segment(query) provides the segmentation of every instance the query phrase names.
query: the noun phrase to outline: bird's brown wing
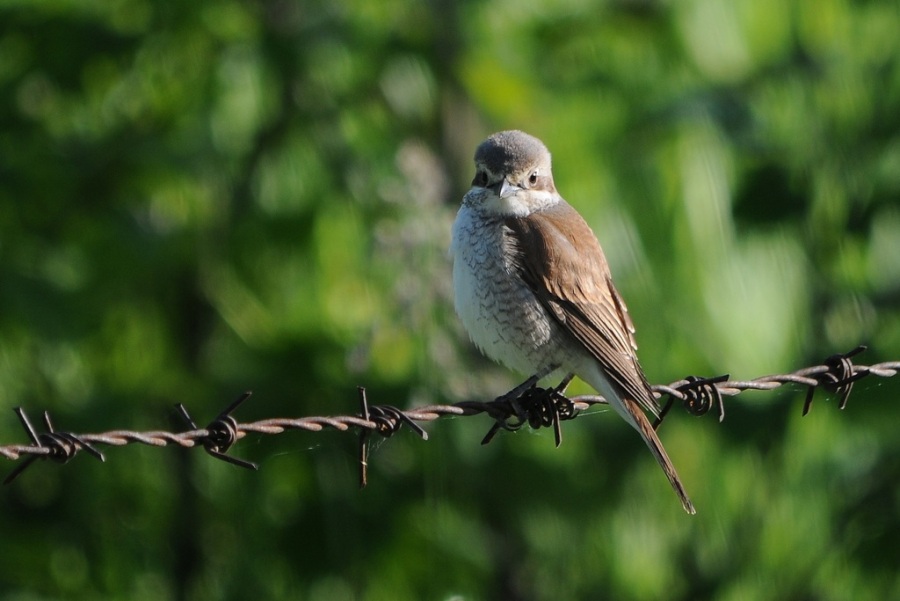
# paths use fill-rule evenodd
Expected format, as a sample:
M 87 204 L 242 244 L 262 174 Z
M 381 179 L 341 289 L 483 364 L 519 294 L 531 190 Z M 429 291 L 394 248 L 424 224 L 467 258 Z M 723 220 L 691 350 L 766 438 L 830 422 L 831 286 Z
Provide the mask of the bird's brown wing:
M 594 234 L 578 213 L 562 200 L 549 209 L 532 213 L 528 218 L 507 218 L 504 225 L 508 228 L 506 240 L 520 274 L 541 302 L 563 327 L 597 359 L 610 382 L 619 387 L 626 396 L 638 402 L 643 409 L 658 417 L 659 407 L 637 359 L 633 324 L 622 299 L 612 282 L 608 264 Z
M 593 233 L 577 212 L 564 202 L 559 202 L 551 208 L 533 213 L 524 219 L 510 218 L 505 220 L 506 232 L 505 243 L 514 258 L 515 267 L 540 301 L 564 329 L 586 348 L 601 366 L 610 384 L 617 388 L 619 399 L 608 399 L 638 431 L 659 464 L 688 514 L 695 514 L 695 509 L 673 465 L 655 431 L 641 409 L 658 416 L 659 408 L 637 360 L 632 325 L 623 301 L 613 285 L 604 255 Z

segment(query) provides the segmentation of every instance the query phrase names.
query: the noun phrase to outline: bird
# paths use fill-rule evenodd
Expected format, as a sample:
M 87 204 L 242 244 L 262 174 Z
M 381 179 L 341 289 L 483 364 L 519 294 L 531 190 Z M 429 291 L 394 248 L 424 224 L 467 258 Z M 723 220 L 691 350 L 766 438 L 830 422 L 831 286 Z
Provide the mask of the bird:
M 659 416 L 659 405 L 638 360 L 634 325 L 624 301 L 614 285 L 607 260 L 595 234 L 582 217 L 557 191 L 551 170 L 551 153 L 540 139 L 517 129 L 493 134 L 478 146 L 474 155 L 475 175 L 453 223 L 451 247 L 454 308 L 473 343 L 489 358 L 517 372 L 541 378 L 556 372 L 578 376 L 600 393 L 620 416 L 642 436 L 688 514 L 695 514 L 694 507 L 647 414 Z

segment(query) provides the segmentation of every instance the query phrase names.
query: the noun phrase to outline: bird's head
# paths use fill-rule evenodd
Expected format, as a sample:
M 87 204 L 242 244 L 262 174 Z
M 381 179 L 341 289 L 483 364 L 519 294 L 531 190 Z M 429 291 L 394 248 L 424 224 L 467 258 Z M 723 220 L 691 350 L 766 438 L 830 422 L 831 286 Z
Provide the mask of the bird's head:
M 474 157 L 476 170 L 471 188 L 464 201 L 477 210 L 492 214 L 508 216 L 524 216 L 553 204 L 559 197 L 554 184 L 551 169 L 551 156 L 545 145 L 538 139 L 517 129 L 493 134 L 478 146 Z

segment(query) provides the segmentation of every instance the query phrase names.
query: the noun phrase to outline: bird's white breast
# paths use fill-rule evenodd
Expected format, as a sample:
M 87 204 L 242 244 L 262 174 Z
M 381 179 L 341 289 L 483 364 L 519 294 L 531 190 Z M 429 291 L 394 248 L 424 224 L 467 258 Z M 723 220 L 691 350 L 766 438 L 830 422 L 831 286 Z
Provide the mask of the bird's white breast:
M 557 347 L 561 338 L 558 326 L 516 272 L 510 253 L 504 251 L 504 227 L 502 219 L 482 213 L 464 203 L 454 223 L 451 250 L 453 261 L 453 281 L 455 309 L 474 343 L 489 357 L 525 375 L 529 375 L 557 364 L 566 353 Z

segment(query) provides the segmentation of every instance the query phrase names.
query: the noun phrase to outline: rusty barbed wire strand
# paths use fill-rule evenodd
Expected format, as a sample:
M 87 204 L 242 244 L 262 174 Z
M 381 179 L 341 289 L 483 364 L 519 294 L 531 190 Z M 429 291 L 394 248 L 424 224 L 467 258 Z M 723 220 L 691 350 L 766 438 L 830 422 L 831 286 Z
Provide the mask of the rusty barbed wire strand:
M 244 468 L 257 469 L 256 464 L 226 454 L 234 444 L 249 434 L 277 435 L 290 430 L 321 431 L 327 428 L 342 431 L 359 428 L 360 487 L 366 486 L 368 458 L 368 439 L 373 432 L 388 438 L 406 425 L 424 440 L 429 437 L 419 424 L 450 416 L 471 416 L 485 413 L 495 421 L 481 444 L 487 444 L 500 429 L 517 430 L 527 424 L 533 428 L 553 427 L 557 446 L 562 442 L 560 422 L 573 419 L 590 407 L 607 403 L 603 397 L 595 395 L 566 397 L 564 393 L 570 377 L 554 388 L 536 387 L 536 378 L 532 378 L 508 393 L 491 401 L 464 401 L 452 404 L 422 406 L 404 410 L 388 405 L 369 405 L 364 387 L 358 389 L 361 411 L 359 415 L 313 416 L 293 418 L 270 418 L 242 424 L 230 414 L 251 396 L 250 392 L 243 393 L 204 428 L 199 428 L 182 405 L 176 405 L 189 429 L 183 432 L 114 430 L 101 433 L 78 434 L 55 430 L 47 411 L 43 415 L 45 432 L 38 434 L 22 408 L 14 409 L 33 444 L 0 445 L 0 455 L 14 461 L 23 459 L 4 480 L 4 484 L 11 482 L 37 459 L 47 458 L 65 464 L 82 449 L 103 462 L 106 458 L 95 446 L 102 445 L 115 447 L 136 444 L 158 447 L 176 445 L 185 448 L 203 447 L 211 456 Z M 808 388 L 803 408 L 803 416 L 810 410 L 814 393 L 819 387 L 839 396 L 839 409 L 845 408 L 854 383 L 867 376 L 892 377 L 900 370 L 900 361 L 890 361 L 867 366 L 854 364 L 851 359 L 867 347 L 860 346 L 848 352 L 829 356 L 823 364 L 800 369 L 791 373 L 768 375 L 749 380 L 730 380 L 728 375 L 711 378 L 688 377 L 670 384 L 652 386 L 654 392 L 666 401 L 654 426 L 659 427 L 676 400 L 681 401 L 684 409 L 692 415 L 703 415 L 717 407 L 720 423 L 724 418 L 723 396 L 731 397 L 750 390 L 770 391 L 786 384 L 796 384 Z

